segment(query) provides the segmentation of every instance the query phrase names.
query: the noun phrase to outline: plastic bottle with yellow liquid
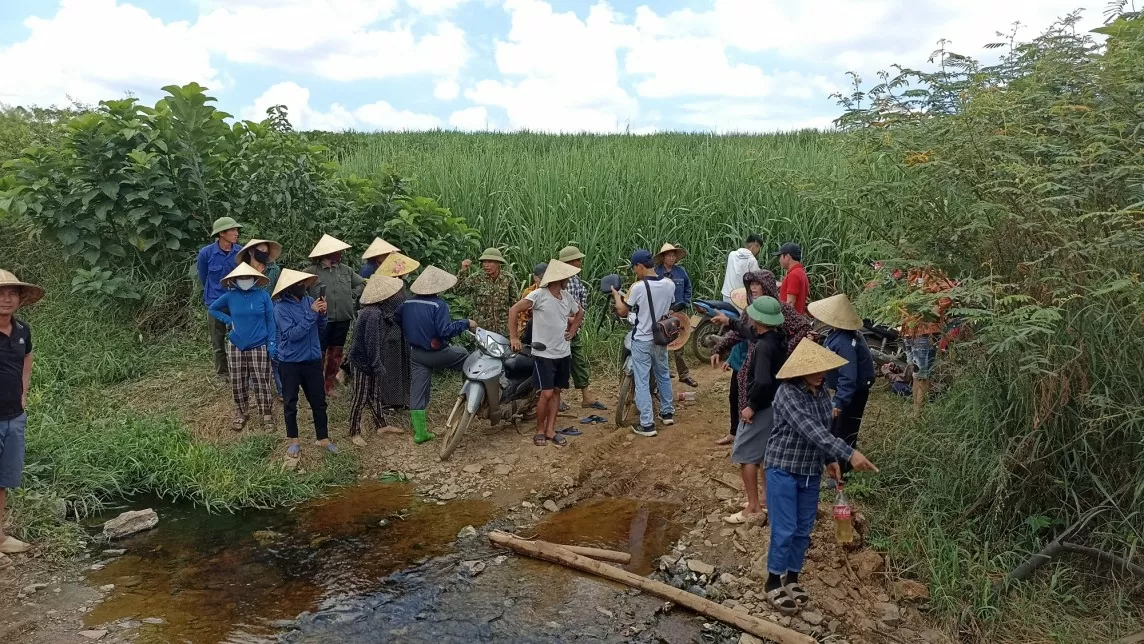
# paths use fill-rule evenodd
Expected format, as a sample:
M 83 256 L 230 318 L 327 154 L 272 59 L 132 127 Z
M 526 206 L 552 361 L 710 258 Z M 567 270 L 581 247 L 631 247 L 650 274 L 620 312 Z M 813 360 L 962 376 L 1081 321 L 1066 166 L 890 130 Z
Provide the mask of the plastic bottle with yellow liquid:
M 837 542 L 841 544 L 849 544 L 853 542 L 852 511 L 843 491 L 843 485 L 840 481 L 837 486 L 837 497 L 835 505 L 833 507 L 833 512 L 835 527 L 835 534 Z

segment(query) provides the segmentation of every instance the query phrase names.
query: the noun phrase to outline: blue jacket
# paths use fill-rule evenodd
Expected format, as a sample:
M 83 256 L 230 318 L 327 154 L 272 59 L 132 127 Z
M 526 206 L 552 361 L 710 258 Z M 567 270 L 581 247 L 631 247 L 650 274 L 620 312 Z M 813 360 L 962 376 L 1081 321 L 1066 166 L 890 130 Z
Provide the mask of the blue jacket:
M 860 332 L 832 329 L 826 338 L 825 347 L 847 360 L 847 364 L 827 374 L 826 383 L 828 387 L 835 390 L 833 401 L 833 408 L 845 408 L 851 401 L 855 393 L 861 389 L 869 389 L 876 377 L 872 355 L 864 337 Z
M 675 294 L 673 304 L 677 304 L 681 303 L 690 304 L 692 300 L 692 284 L 685 269 L 678 265 L 674 266 L 669 272 L 664 265 L 660 264 L 655 267 L 656 274 L 660 277 L 669 277 L 675 285 Z
M 204 289 L 204 304 L 209 307 L 225 292 L 220 283 L 222 279 L 236 267 L 236 256 L 243 247 L 239 244 L 233 244 L 229 253 L 223 252 L 219 246 L 217 240 L 199 250 L 197 258 L 197 270 L 198 278 Z
M 367 279 L 371 277 L 377 270 L 379 266 L 374 260 L 366 260 L 362 265 L 359 271 L 359 274 L 362 278 Z
M 230 327 L 228 338 L 235 347 L 243 351 L 254 348 L 269 345 L 270 355 L 274 357 L 275 320 L 274 307 L 269 293 L 259 288 L 253 288 L 248 291 L 233 289 L 226 291 L 210 305 L 209 311 L 212 316 Z
M 449 305 L 441 298 L 436 296 L 422 296 L 414 295 L 403 303 L 397 312 L 397 319 L 410 346 L 423 351 L 436 351 L 444 348 L 451 339 L 459 335 L 469 328 L 469 319 L 451 321 Z
M 319 337 L 327 325 L 327 317 L 316 313 L 311 309 L 314 299 L 307 295 L 298 300 L 285 293 L 279 299 L 275 307 L 275 317 L 278 334 L 277 354 L 279 362 L 299 363 L 321 360 L 322 354 Z

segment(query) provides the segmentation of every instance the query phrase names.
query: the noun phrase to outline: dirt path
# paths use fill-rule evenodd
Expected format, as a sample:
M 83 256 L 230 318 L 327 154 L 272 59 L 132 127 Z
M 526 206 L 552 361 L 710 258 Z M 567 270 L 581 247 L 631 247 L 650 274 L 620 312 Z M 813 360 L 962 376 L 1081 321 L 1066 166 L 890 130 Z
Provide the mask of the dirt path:
M 580 409 L 578 395 L 568 401 L 573 407 L 559 422 L 583 430 L 584 436 L 570 438 L 568 447 L 532 445 L 532 425 L 491 429 L 483 421 L 475 424 L 448 463 L 437 460 L 437 444 L 413 445 L 410 434 L 377 436 L 367 430 L 368 447 L 354 447 L 347 438 L 348 399 L 344 396 L 331 401 L 331 436 L 342 449 L 360 451 L 362 479 L 373 479 L 386 472 L 403 472 L 424 498 L 444 506 L 459 499 L 489 500 L 523 532 L 549 514 L 601 496 L 676 503 L 683 536 L 660 562 L 659 578 L 694 587 L 736 609 L 755 613 L 828 640 L 852 643 L 952 641 L 927 624 L 921 612 L 928 596 L 923 585 L 890 577 L 879 554 L 860 548 L 848 553 L 835 543 L 827 505 L 822 505 L 802 583 L 814 599 L 811 607 L 793 619 L 774 614 L 761 600 L 769 527 L 735 527 L 722 522 L 722 517 L 737 510 L 742 496 L 737 469 L 729 461 L 729 448 L 713 444 L 726 430 L 728 375 L 702 367 L 693 373 L 700 382 L 696 401 L 680 403 L 674 427 L 662 428 L 658 437 L 645 438 L 611 425 L 581 425 L 577 419 L 590 413 Z M 99 592 L 81 582 L 77 564 L 52 569 L 26 559 L 18 562 L 14 572 L 0 573 L 0 604 L 16 608 L 0 621 L 0 642 L 90 641 L 76 635 L 83 612 L 99 599 Z M 235 440 L 228 428 L 230 413 L 228 392 L 204 371 L 185 371 L 131 386 L 120 393 L 133 405 L 151 410 L 171 409 L 182 416 L 202 440 Z M 453 384 L 436 387 L 430 425 L 442 422 L 449 409 Z M 688 559 L 714 565 L 716 573 L 698 580 L 684 575 Z M 166 391 L 174 384 L 183 393 L 177 401 L 148 394 L 158 380 Z M 615 388 L 607 381 L 600 383 L 600 399 L 614 408 Z M 61 581 L 32 594 L 20 592 L 27 584 L 42 583 L 54 576 Z M 130 631 L 109 633 L 102 641 L 131 640 Z M 407 414 L 399 414 L 391 423 L 408 426 Z M 877 432 L 876 423 L 868 422 L 865 431 Z M 896 408 L 897 401 L 875 401 Z M 612 419 L 614 409 L 600 414 Z M 824 504 L 833 498 L 824 492 Z

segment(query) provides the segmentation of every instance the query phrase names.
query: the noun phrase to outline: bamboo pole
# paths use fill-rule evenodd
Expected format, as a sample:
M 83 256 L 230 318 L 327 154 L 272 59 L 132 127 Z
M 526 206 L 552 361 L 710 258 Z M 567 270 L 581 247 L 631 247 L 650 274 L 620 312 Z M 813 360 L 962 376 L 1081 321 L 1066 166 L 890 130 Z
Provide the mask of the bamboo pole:
M 490 542 L 524 555 L 562 565 L 634 587 L 740 629 L 752 635 L 783 644 L 816 644 L 814 638 L 748 614 L 732 610 L 709 600 L 673 587 L 574 553 L 562 546 L 542 541 L 529 541 L 501 531 L 491 531 L 489 535 Z
M 560 544 L 553 544 L 565 549 L 573 553 L 594 559 L 604 561 L 625 565 L 631 562 L 631 557 L 630 553 L 602 549 L 591 547 L 576 546 Z

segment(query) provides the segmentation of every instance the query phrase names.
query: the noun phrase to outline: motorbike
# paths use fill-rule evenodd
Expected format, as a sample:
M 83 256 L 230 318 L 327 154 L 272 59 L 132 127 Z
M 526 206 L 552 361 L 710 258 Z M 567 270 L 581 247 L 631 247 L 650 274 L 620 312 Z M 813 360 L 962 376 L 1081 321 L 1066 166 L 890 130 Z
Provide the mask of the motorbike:
M 693 355 L 705 363 L 709 362 L 712 352 L 712 348 L 723 332 L 723 328 L 711 320 L 721 312 L 733 321 L 739 318 L 740 312 L 733 304 L 720 300 L 697 300 L 692 302 L 692 306 L 700 315 L 700 320 L 695 328 L 690 342 Z
M 630 426 L 638 415 L 638 411 L 635 406 L 632 348 L 632 342 L 636 321 L 634 313 L 629 313 L 627 317 L 622 319 L 629 324 L 630 328 L 624 337 L 623 360 L 619 385 L 615 421 L 617 427 Z
M 519 353 L 511 352 L 509 339 L 479 327 L 473 334 L 477 346 L 465 361 L 462 370 L 464 380 L 456 401 L 446 421 L 439 454 L 440 461 L 448 460 L 475 417 L 487 418 L 491 426 L 495 427 L 503 421 L 511 422 L 514 426 L 534 403 L 535 387 L 533 378 L 534 362 L 531 354 L 533 350 L 544 350 L 545 345 L 538 343 L 526 344 Z
M 886 364 L 894 364 L 902 370 L 906 370 L 907 362 L 903 344 L 897 330 L 887 326 L 874 323 L 871 319 L 863 319 L 863 327 L 860 331 L 869 346 L 875 364 L 878 368 Z

